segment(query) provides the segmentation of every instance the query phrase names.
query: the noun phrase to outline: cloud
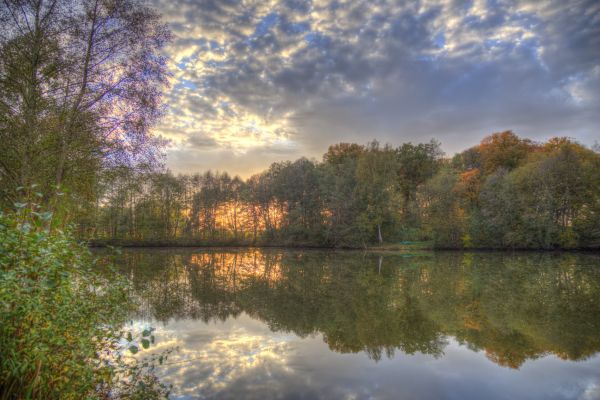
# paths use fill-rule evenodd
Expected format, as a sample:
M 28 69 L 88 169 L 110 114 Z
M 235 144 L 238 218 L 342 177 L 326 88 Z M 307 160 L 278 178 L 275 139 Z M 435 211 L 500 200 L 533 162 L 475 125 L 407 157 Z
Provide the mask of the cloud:
M 218 142 L 212 137 L 201 134 L 202 135 L 193 135 L 188 138 L 187 142 L 192 148 L 199 149 L 207 149 L 214 148 L 218 147 Z
M 449 154 L 473 144 L 494 130 L 514 129 L 522 135 L 540 139 L 553 135 L 569 135 L 588 143 L 598 138 L 600 69 L 600 3 L 592 0 L 543 2 L 502 0 L 489 1 L 431 0 L 392 2 L 380 0 L 349 1 L 317 0 L 311 1 L 153 0 L 177 36 L 167 51 L 174 71 L 173 86 L 167 95 L 168 113 L 156 131 L 172 139 L 173 147 L 169 150 L 168 163 L 174 170 L 203 169 L 230 162 L 263 168 L 283 155 L 303 155 L 319 157 L 331 143 L 342 141 L 365 142 L 373 138 L 396 144 L 406 140 L 425 141 L 432 137 L 440 139 Z M 195 153 L 197 161 L 189 162 Z
M 248 149 L 244 152 L 235 152 L 231 148 L 187 146 L 170 149 L 170 162 L 168 167 L 175 172 L 188 172 L 193 173 L 202 172 L 209 169 L 216 171 L 227 172 L 233 176 L 237 175 L 243 177 L 248 177 L 263 170 L 269 166 L 272 162 L 289 160 L 298 158 L 306 154 L 300 147 L 289 143 L 289 145 L 280 145 L 253 147 Z

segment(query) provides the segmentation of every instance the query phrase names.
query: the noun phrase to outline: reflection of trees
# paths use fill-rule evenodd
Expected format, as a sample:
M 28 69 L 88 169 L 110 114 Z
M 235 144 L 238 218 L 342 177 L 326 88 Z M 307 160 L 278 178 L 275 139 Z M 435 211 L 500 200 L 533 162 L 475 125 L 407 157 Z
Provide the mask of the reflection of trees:
M 406 258 L 396 255 L 386 255 L 380 265 L 378 256 L 349 253 L 254 251 L 202 252 L 161 250 L 125 253 L 121 265 L 123 272 L 128 274 L 141 303 L 140 316 L 165 321 L 172 318 L 193 318 L 205 321 L 226 319 L 244 312 L 265 322 L 274 331 L 293 332 L 301 337 L 320 332 L 332 350 L 342 352 L 366 352 L 375 360 L 392 355 L 396 349 L 409 353 L 441 354 L 445 344 L 444 338 L 451 335 L 474 350 L 484 350 L 488 358 L 501 365 L 517 368 L 526 360 L 552 353 L 564 359 L 580 360 L 600 351 L 600 269 L 593 267 L 600 260 L 596 255 L 504 254 L 474 254 L 438 253 L 429 256 Z
M 578 360 L 594 354 L 600 350 L 600 272 L 597 268 L 598 256 L 578 255 L 521 254 L 517 255 L 491 254 L 458 256 L 444 254 L 419 267 L 421 271 L 427 271 L 428 280 L 420 280 L 413 293 L 429 316 L 440 324 L 440 329 L 475 348 L 485 350 L 488 357 L 499 364 L 515 368 L 525 361 L 551 352 L 564 359 Z

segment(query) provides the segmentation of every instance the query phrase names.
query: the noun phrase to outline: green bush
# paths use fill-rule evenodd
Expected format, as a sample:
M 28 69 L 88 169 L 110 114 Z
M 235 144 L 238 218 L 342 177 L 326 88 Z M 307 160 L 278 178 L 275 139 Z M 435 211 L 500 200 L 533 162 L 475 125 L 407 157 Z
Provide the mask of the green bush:
M 8 213 L 0 213 L 0 398 L 7 399 L 159 398 L 166 396 L 166 390 L 151 372 L 151 366 L 138 364 L 129 356 L 121 343 L 133 342 L 132 335 L 121 330 L 127 316 L 127 309 L 132 306 L 128 298 L 127 283 L 115 275 L 100 274 L 87 248 L 74 241 L 69 232 L 53 228 L 52 213 L 36 211 L 36 206 L 29 203 L 16 203 L 17 211 Z M 137 352 L 137 348 L 130 343 L 126 346 Z

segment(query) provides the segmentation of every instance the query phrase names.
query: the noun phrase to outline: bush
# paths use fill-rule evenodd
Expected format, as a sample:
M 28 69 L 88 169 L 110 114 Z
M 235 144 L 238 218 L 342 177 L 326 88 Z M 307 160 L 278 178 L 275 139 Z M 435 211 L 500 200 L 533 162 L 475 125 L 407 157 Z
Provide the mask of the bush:
M 52 213 L 36 211 L 36 206 L 25 203 L 16 203 L 17 211 L 0 215 L 0 398 L 17 399 L 26 398 L 49 399 L 116 398 L 152 398 L 165 397 L 166 390 L 151 373 L 151 368 L 141 368 L 127 356 L 121 343 L 132 336 L 121 330 L 131 303 L 128 298 L 127 283 L 115 275 L 100 274 L 88 250 L 74 241 L 69 232 L 53 228 Z

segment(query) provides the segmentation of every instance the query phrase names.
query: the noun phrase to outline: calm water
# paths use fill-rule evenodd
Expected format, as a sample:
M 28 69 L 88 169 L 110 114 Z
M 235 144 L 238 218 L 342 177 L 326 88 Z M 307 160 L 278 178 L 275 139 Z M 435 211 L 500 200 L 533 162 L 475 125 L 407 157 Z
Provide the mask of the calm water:
M 157 327 L 155 351 L 177 348 L 158 373 L 165 382 L 174 384 L 172 399 L 213 398 L 441 399 L 600 399 L 600 280 L 600 256 L 588 254 L 553 254 L 439 253 L 408 256 L 365 254 L 360 252 L 276 251 L 247 250 L 219 251 L 174 249 L 166 250 L 127 250 L 117 260 L 119 270 L 131 279 L 142 306 L 133 318 L 135 325 Z

